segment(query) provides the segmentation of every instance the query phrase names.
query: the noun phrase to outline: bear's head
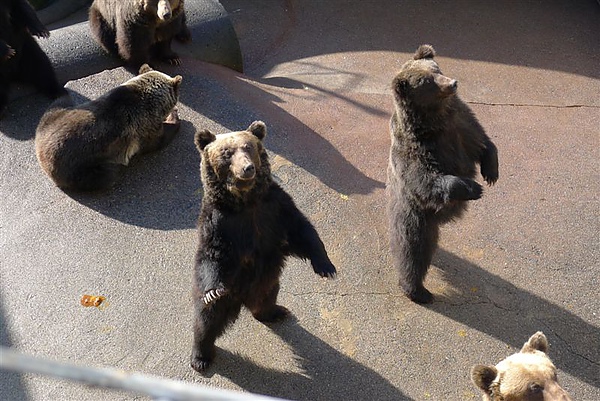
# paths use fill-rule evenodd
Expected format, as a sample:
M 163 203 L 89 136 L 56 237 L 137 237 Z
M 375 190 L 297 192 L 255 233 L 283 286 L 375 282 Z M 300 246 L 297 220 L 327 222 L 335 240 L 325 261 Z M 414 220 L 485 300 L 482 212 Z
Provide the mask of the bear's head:
M 227 193 L 239 198 L 243 198 L 258 186 L 268 184 L 271 178 L 270 167 L 267 153 L 263 146 L 262 141 L 266 135 L 266 125 L 261 121 L 254 121 L 246 130 L 216 135 L 207 130 L 196 132 L 194 141 L 202 157 L 201 170 L 201 176 L 204 187 L 205 194 L 213 190 L 222 195 Z
M 450 98 L 456 94 L 457 86 L 457 81 L 443 75 L 437 63 L 434 61 L 435 51 L 431 45 L 421 45 L 417 50 L 412 60 L 405 63 L 392 82 L 392 88 L 395 100 L 399 103 L 421 108 L 438 107 L 443 104 L 443 100 Z
M 548 347 L 548 342 L 543 332 L 537 332 L 526 342 L 519 353 L 513 354 L 494 366 L 476 365 L 471 369 L 471 378 L 474 384 L 484 392 L 483 400 L 488 401 L 570 401 L 571 399 L 564 389 L 557 382 L 557 370 L 547 355 Z
M 141 66 L 137 76 L 130 79 L 121 85 L 131 89 L 131 92 L 136 94 L 140 99 L 152 105 L 154 109 L 152 113 L 164 119 L 171 111 L 177 103 L 179 95 L 179 88 L 183 78 L 179 75 L 172 77 L 159 71 L 153 70 L 147 63 Z

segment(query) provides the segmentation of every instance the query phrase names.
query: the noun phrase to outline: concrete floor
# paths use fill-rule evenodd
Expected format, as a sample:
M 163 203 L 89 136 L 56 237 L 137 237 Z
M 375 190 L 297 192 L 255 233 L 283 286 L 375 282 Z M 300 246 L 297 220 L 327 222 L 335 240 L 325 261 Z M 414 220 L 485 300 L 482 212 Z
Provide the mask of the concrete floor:
M 38 166 L 33 149 L 35 127 L 49 101 L 34 94 L 13 100 L 0 124 L 0 276 L 0 339 L 25 353 L 94 366 L 110 366 L 189 382 L 298 400 L 473 400 L 481 397 L 468 378 L 472 364 L 494 364 L 517 349 L 538 329 L 550 340 L 550 355 L 559 370 L 559 380 L 576 401 L 600 400 L 600 337 L 599 302 L 600 233 L 599 180 L 600 132 L 600 7 L 596 1 L 494 2 L 323 1 L 222 0 L 237 32 L 244 60 L 244 74 L 188 57 L 181 67 L 163 67 L 164 72 L 184 75 L 179 112 L 185 122 L 179 135 L 167 149 L 135 160 L 114 189 L 102 195 L 70 196 L 54 187 Z M 320 280 L 305 262 L 290 259 L 283 276 L 280 303 L 290 309 L 295 317 L 276 326 L 261 325 L 246 312 L 218 342 L 219 356 L 205 377 L 192 371 L 188 363 L 191 341 L 191 271 L 196 243 L 195 224 L 202 192 L 198 172 L 199 157 L 192 140 L 196 128 L 224 132 L 243 128 L 257 118 L 268 123 L 267 142 L 275 176 L 316 226 L 340 275 L 335 281 Z M 426 284 L 437 296 L 433 305 L 415 305 L 400 294 L 388 250 L 384 192 L 389 144 L 388 121 L 392 108 L 389 86 L 395 72 L 421 43 L 434 44 L 443 73 L 459 80 L 459 94 L 472 108 L 500 151 L 500 181 L 471 206 L 464 219 L 446 226 Z M 130 400 L 131 395 L 38 377 L 0 373 L 0 400 Z M 95 98 L 132 75 L 120 67 L 67 83 L 81 98 Z M 78 301 L 83 293 L 106 296 L 105 308 L 83 308 Z

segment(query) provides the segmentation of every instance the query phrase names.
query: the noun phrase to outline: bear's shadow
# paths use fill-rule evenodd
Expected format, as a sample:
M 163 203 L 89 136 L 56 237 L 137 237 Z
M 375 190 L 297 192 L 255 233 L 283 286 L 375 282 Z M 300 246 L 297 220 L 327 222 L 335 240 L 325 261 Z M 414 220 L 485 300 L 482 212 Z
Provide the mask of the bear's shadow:
M 299 325 L 292 315 L 285 322 L 270 325 L 271 330 L 291 346 L 302 373 L 277 370 L 259 366 L 247 358 L 219 348 L 215 364 L 207 372 L 210 376 L 214 370 L 249 392 L 287 399 L 304 400 L 333 400 L 337 399 L 350 400 L 387 400 L 410 401 L 411 399 L 394 386 L 386 379 L 379 374 L 344 355 Z
M 102 214 L 131 225 L 162 230 L 172 230 L 194 228 L 199 213 L 202 191 L 199 173 L 200 157 L 193 143 L 194 127 L 190 122 L 182 120 L 180 132 L 167 147 L 156 152 L 134 157 L 128 166 L 123 168 L 117 182 L 110 190 L 100 193 L 64 192 L 76 201 Z
M 550 343 L 549 355 L 556 367 L 583 381 L 596 387 L 600 385 L 597 362 L 600 358 L 598 349 L 599 329 L 576 315 L 489 272 L 482 268 L 443 249 L 438 249 L 435 255 L 433 264 L 441 268 L 444 279 L 458 292 L 444 296 L 436 295 L 437 300 L 425 306 L 429 309 L 497 339 L 518 349 L 534 333 L 539 330 L 545 333 Z M 493 365 L 500 361 L 485 361 L 475 357 L 473 364 L 482 363 Z
M 193 110 L 197 110 L 202 116 L 221 125 L 231 131 L 245 129 L 253 120 L 263 120 L 267 126 L 267 136 L 264 142 L 268 151 L 278 154 L 316 177 L 326 186 L 340 193 L 348 195 L 357 194 L 370 194 L 376 190 L 385 188 L 385 182 L 370 177 L 346 159 L 343 155 L 332 143 L 291 114 L 277 105 L 283 100 L 260 87 L 249 83 L 234 74 L 220 74 L 217 78 L 201 76 L 194 68 L 196 64 L 191 60 L 186 60 L 186 64 L 179 70 L 164 68 L 167 73 L 179 73 L 193 78 L 184 83 L 180 98 L 180 102 Z M 270 85 L 285 87 L 293 87 L 301 83 L 290 79 L 265 80 Z M 368 113 L 380 115 L 380 111 L 355 102 L 352 107 L 361 108 Z M 202 71 L 206 66 L 199 64 L 197 70 Z M 354 140 L 349 133 L 339 133 L 348 135 L 350 140 Z M 259 83 L 263 80 L 254 80 Z
M 195 228 L 202 196 L 202 186 L 199 173 L 200 157 L 192 139 L 196 129 L 210 128 L 216 134 L 244 129 L 254 120 L 263 120 L 267 125 L 267 135 L 265 145 L 272 159 L 273 153 L 279 154 L 317 177 L 326 185 L 344 194 L 369 193 L 378 188 L 384 188 L 385 184 L 367 176 L 346 160 L 334 146 L 300 121 L 275 105 L 278 101 L 277 97 L 237 79 L 234 83 L 239 91 L 251 91 L 254 100 L 251 104 L 238 99 L 235 92 L 218 80 L 182 70 L 167 67 L 163 70 L 170 75 L 178 73 L 194 79 L 184 79 L 179 99 L 182 122 L 181 130 L 167 147 L 156 152 L 134 158 L 129 166 L 124 169 L 113 189 L 102 193 L 67 193 L 74 199 L 100 213 L 120 221 L 137 226 L 165 230 Z M 71 90 L 77 104 L 88 100 Z M 199 127 L 184 119 L 190 111 L 199 113 L 190 117 Z M 218 132 L 215 123 L 225 128 Z

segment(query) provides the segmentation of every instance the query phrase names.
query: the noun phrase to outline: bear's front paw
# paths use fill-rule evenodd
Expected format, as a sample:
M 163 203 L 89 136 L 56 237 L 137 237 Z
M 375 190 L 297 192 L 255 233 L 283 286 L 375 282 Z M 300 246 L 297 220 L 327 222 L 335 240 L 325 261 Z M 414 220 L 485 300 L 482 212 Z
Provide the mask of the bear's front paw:
M 335 266 L 328 260 L 321 262 L 312 262 L 314 272 L 322 277 L 331 278 L 335 278 L 337 273 Z
M 163 59 L 171 65 L 177 66 L 181 65 L 181 59 L 176 55 L 174 55 L 174 56 Z
M 178 114 L 178 110 L 177 107 L 174 107 L 165 120 L 164 123 L 171 124 L 178 124 L 180 121 Z
M 475 200 L 481 198 L 483 191 L 483 187 L 478 183 L 472 179 L 466 178 L 453 177 L 448 188 L 447 197 L 446 201 L 459 200 Z
M 27 29 L 31 35 L 46 39 L 50 37 L 50 31 L 44 26 L 40 24 L 36 24 L 35 26 L 31 26 L 27 28 Z
M 481 173 L 484 179 L 487 183 L 487 184 L 491 186 L 491 185 L 495 184 L 498 179 L 499 176 L 497 167 L 495 168 L 490 167 L 482 164 L 481 169 Z
M 475 200 L 480 199 L 483 193 L 483 188 L 480 184 L 475 181 L 471 180 L 467 180 L 468 188 L 468 194 L 466 199 L 469 200 Z
M 2 56 L 1 59 L 5 61 L 11 59 L 16 53 L 16 51 L 11 47 L 7 45 L 6 46 L 6 50 Z

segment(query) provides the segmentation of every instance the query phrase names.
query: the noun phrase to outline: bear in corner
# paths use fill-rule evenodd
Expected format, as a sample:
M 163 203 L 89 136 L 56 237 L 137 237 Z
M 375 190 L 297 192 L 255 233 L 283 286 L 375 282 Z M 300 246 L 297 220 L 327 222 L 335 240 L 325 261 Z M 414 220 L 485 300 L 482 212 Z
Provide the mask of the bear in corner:
M 187 42 L 191 40 L 191 34 L 187 26 L 183 0 L 138 0 L 134 1 L 112 0 L 94 0 L 89 11 L 89 22 L 91 31 L 94 37 L 107 52 L 119 56 L 134 69 L 140 68 L 141 64 L 148 63 L 152 57 L 174 65 L 179 65 L 181 61 L 178 55 L 171 50 L 171 43 L 173 38 L 181 42 Z
M 191 360 L 192 369 L 203 372 L 215 358 L 215 341 L 237 318 L 243 304 L 259 322 L 272 322 L 285 318 L 290 311 L 276 303 L 280 287 L 279 280 L 286 257 L 293 256 L 310 260 L 315 273 L 323 277 L 335 277 L 336 271 L 315 228 L 296 206 L 290 196 L 273 180 L 267 153 L 262 142 L 266 134 L 265 123 L 256 120 L 245 130 L 216 136 L 207 130 L 197 132 L 194 139 L 201 156 L 201 178 L 204 193 L 198 225 L 199 243 L 195 262 L 193 296 L 195 305 L 194 338 Z
M 390 121 L 391 145 L 389 157 L 387 190 L 391 254 L 400 277 L 400 286 L 410 300 L 420 303 L 432 302 L 433 295 L 422 285 L 437 245 L 440 225 L 461 217 L 467 206 L 467 201 L 479 199 L 482 194 L 482 186 L 474 180 L 477 163 L 485 181 L 491 186 L 498 180 L 498 159 L 496 147 L 489 138 L 469 107 L 456 95 L 457 81 L 444 75 L 434 59 L 435 51 L 431 45 L 422 45 L 417 49 L 413 60 L 407 61 L 393 80 L 392 87 L 395 109 Z

